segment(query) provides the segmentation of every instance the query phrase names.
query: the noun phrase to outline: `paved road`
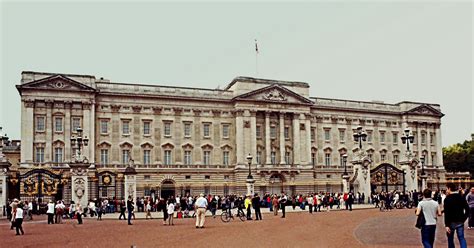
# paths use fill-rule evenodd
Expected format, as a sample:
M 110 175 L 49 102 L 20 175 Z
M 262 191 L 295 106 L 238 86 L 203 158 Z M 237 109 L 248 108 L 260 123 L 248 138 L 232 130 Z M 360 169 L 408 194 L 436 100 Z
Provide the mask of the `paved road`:
M 75 221 L 69 220 L 64 224 L 47 225 L 45 220 L 28 222 L 24 225 L 26 235 L 16 237 L 6 224 L 0 225 L 0 247 L 130 247 L 134 245 L 138 247 L 270 247 L 390 247 L 420 247 L 419 229 L 414 228 L 415 219 L 413 210 L 397 210 L 389 212 L 381 212 L 375 209 L 353 211 L 335 211 L 312 214 L 305 212 L 288 213 L 285 219 L 269 214 L 263 214 L 264 221 L 247 221 L 243 222 L 236 220 L 224 224 L 219 218 L 206 218 L 206 229 L 194 229 L 194 219 L 183 219 L 175 220 L 175 226 L 163 226 L 161 220 L 136 220 L 132 226 L 127 226 L 126 221 L 110 220 L 98 221 L 90 218 L 86 218 L 83 225 L 77 225 Z M 438 228 L 437 246 L 446 246 L 441 228 Z M 474 231 L 466 230 L 466 236 L 470 245 L 474 244 Z

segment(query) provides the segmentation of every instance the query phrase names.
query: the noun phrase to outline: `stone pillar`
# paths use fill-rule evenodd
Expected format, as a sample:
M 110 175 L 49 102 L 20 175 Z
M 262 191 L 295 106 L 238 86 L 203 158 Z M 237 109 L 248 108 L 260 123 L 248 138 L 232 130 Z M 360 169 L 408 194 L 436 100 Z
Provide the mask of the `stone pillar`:
M 343 193 L 348 193 L 349 191 L 349 180 L 350 176 L 348 175 L 343 175 L 342 178 L 343 189 Z
M 280 151 L 280 164 L 286 164 L 285 157 L 285 151 L 286 153 L 285 144 L 284 128 L 285 130 L 284 121 L 284 117 L 285 113 L 281 112 L 279 114 L 279 141 Z
M 271 165 L 271 150 L 270 131 L 270 112 L 265 112 L 265 149 L 266 157 L 265 164 L 269 165 L 270 163 Z
M 11 165 L 3 156 L 1 149 L 0 151 L 0 216 L 3 216 L 3 213 L 7 214 L 6 213 L 6 207 L 8 194 L 7 189 L 8 182 L 7 181 L 7 175 L 8 169 Z
M 89 138 L 89 144 L 88 148 L 89 152 L 89 161 L 95 164 L 96 160 L 95 159 L 95 143 L 96 145 L 95 136 L 95 108 L 96 106 L 94 101 L 93 99 L 90 108 L 90 113 L 89 130 L 89 134 L 88 132 Z
M 254 189 L 254 185 L 255 181 L 253 178 L 248 178 L 246 179 L 247 195 L 249 195 L 253 196 L 255 191 Z
M 358 183 L 359 187 L 357 191 L 364 194 L 366 197 L 370 196 L 371 191 L 370 178 L 370 161 L 367 157 L 362 158 L 362 159 L 350 162 L 355 166 L 353 166 L 354 170 L 354 174 L 357 178 L 355 179 Z
M 436 164 L 439 169 L 444 169 L 443 157 L 442 148 L 441 129 L 440 124 L 436 124 L 434 129 L 435 129 L 436 146 L 435 151 L 436 149 Z
M 411 161 L 408 162 L 402 163 L 401 162 L 402 166 L 401 167 L 404 172 L 405 182 L 405 189 L 407 192 L 411 191 L 416 190 L 418 191 L 417 179 L 417 175 L 416 162 L 414 162 L 415 164 L 414 166 L 410 163 L 414 163 Z
M 136 202 L 136 174 L 137 174 L 134 168 L 132 167 L 127 167 L 125 170 L 124 174 L 125 180 L 125 193 L 124 191 L 125 200 L 129 200 L 128 199 L 130 195 L 135 205 L 135 209 L 137 209 Z
M 82 150 L 82 156 L 92 162 L 93 162 L 91 155 L 91 148 L 94 148 L 94 144 L 92 140 L 90 140 L 91 134 L 91 123 L 91 105 L 89 102 L 85 102 L 82 104 L 83 110 L 83 128 L 82 126 L 83 132 L 83 137 L 88 137 L 90 141 L 90 146 L 84 146 Z
M 52 161 L 52 153 L 53 131 L 53 123 L 54 121 L 52 115 L 53 101 L 51 100 L 46 100 L 46 108 L 45 129 L 45 141 L 44 158 L 44 162 L 48 163 Z
M 87 172 L 88 168 L 91 164 L 81 163 L 70 163 L 69 165 L 71 169 L 71 193 L 72 197 L 70 198 L 76 203 L 80 203 L 83 208 L 87 207 L 88 202 L 89 198 L 89 192 Z
M 35 122 L 34 115 L 34 100 L 24 100 L 22 105 L 21 128 L 21 143 L 22 141 L 21 150 L 21 163 L 29 163 L 33 162 L 33 145 L 34 137 L 33 133 L 35 128 L 34 126 Z
M 308 115 L 306 117 L 306 126 L 305 124 L 306 132 L 306 149 L 305 151 L 306 155 L 306 159 L 307 165 L 311 166 L 312 165 L 311 160 L 311 117 L 312 116 Z
M 72 136 L 72 132 L 71 119 L 71 106 L 72 102 L 68 101 L 67 100 L 64 104 L 65 109 L 64 130 L 64 137 L 66 137 L 64 141 L 64 145 L 63 156 L 64 161 L 72 161 L 71 152 L 71 145 L 70 138 L 66 138 Z
M 427 177 L 429 177 L 425 174 L 426 175 L 420 175 L 420 176 L 422 183 L 421 188 L 419 192 L 423 192 L 423 190 L 427 188 Z
M 250 119 L 250 137 L 251 141 L 250 143 L 251 147 L 250 151 L 253 158 L 256 158 L 257 152 L 257 147 L 256 128 L 256 111 L 250 111 L 251 116 Z M 255 159 L 253 164 L 257 164 L 256 159 Z
M 300 157 L 301 159 L 300 152 L 300 122 L 298 114 L 295 113 L 292 120 L 293 128 L 293 159 L 294 159 L 293 163 L 296 165 L 300 165 Z
M 237 111 L 236 114 L 236 144 L 237 148 L 236 153 L 237 165 L 245 165 L 244 146 L 244 135 L 243 116 L 243 111 Z

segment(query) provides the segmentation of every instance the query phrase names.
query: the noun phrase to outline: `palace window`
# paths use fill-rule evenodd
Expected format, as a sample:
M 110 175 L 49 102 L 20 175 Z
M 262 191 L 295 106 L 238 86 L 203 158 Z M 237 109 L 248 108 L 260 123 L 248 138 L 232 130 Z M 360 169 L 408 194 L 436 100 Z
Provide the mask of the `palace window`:
M 169 137 L 171 136 L 171 123 L 169 122 L 165 122 L 164 125 L 164 136 Z
M 107 134 L 108 132 L 108 120 L 101 120 L 100 122 L 100 126 L 101 134 Z
M 431 155 L 431 161 L 433 166 L 436 165 L 436 153 L 432 152 Z
M 63 132 L 63 118 L 61 117 L 55 117 L 55 132 Z
M 396 165 L 398 165 L 399 159 L 399 155 L 398 154 L 394 154 L 393 157 L 393 163 Z
M 191 137 L 191 123 L 184 123 L 184 137 Z
M 55 163 L 59 163 L 63 162 L 63 148 L 59 147 L 56 147 L 54 150 L 54 161 Z
M 210 123 L 204 123 L 203 126 L 203 136 L 206 137 L 210 137 Z
M 130 130 L 129 127 L 130 121 L 128 120 L 123 120 L 122 123 L 122 133 L 123 135 L 127 135 L 130 134 Z
M 289 127 L 284 127 L 284 137 L 285 139 L 289 139 Z
M 340 153 L 340 166 L 343 167 L 344 166 L 343 157 L 343 155 L 346 153 Z M 346 162 L 347 164 L 347 161 Z
M 257 125 L 256 128 L 256 136 L 257 138 L 261 138 L 261 126 Z
M 172 161 L 171 150 L 165 150 L 164 153 L 164 164 L 167 165 L 171 165 Z
M 101 164 L 105 165 L 109 163 L 108 153 L 108 149 L 101 149 L 101 153 L 100 158 Z
M 143 135 L 150 135 L 150 131 L 151 123 L 150 121 L 144 121 L 143 124 Z
M 370 143 L 372 142 L 372 131 L 367 131 L 367 142 Z
M 191 177 L 190 175 L 186 175 L 185 178 L 186 179 L 188 180 L 192 178 Z
M 222 134 L 223 138 L 229 138 L 229 124 L 223 124 L 222 129 Z
M 414 144 L 415 144 L 419 141 L 416 140 L 418 140 L 417 136 L 417 132 L 412 132 L 413 138 L 414 136 L 413 143 Z
M 285 162 L 288 166 L 290 163 L 290 152 L 285 152 Z
M 262 164 L 261 155 L 262 157 L 262 151 L 257 151 L 256 158 L 257 165 L 258 164 Z
M 313 166 L 317 165 L 316 164 L 316 153 L 312 152 L 314 153 L 311 153 L 311 161 Z
M 229 166 L 229 151 L 223 151 L 223 164 L 227 166 L 228 164 Z
M 345 130 L 339 130 L 339 138 L 340 142 L 344 142 L 345 140 Z
M 210 179 L 210 175 L 205 175 L 205 179 L 207 180 Z
M 398 144 L 398 133 L 395 133 L 394 131 L 393 136 L 393 141 L 392 139 L 393 143 L 394 144 Z
M 311 128 L 311 141 L 314 141 L 315 139 L 315 128 Z
M 151 162 L 150 150 L 144 150 L 143 153 L 143 164 L 145 165 L 149 165 Z
M 423 132 L 421 134 L 421 144 L 425 145 L 426 143 L 426 134 L 427 133 Z
M 35 162 L 39 163 L 43 163 L 44 161 L 44 148 L 42 147 L 36 147 L 36 149 Z
M 386 155 L 385 154 L 381 154 L 381 160 L 383 163 L 386 159 Z
M 188 151 L 184 151 L 184 164 L 187 165 L 191 165 L 192 161 L 191 151 L 187 150 Z
M 72 120 L 72 132 L 76 132 L 77 129 L 81 127 L 81 118 L 77 117 L 73 117 Z
M 129 155 L 130 151 L 128 150 L 122 150 L 122 164 L 128 164 L 129 162 Z
M 324 131 L 324 135 L 325 141 L 330 141 L 330 129 L 325 129 Z
M 325 156 L 325 166 L 327 167 L 331 166 L 331 155 L 330 153 L 326 153 Z
M 271 152 L 271 164 L 275 165 L 276 163 L 276 152 Z
M 276 128 L 275 126 L 271 126 L 270 129 L 270 137 L 271 139 L 275 139 L 276 137 Z
M 380 143 L 383 143 L 381 144 L 385 143 L 385 132 L 380 132 Z
M 39 116 L 37 117 L 36 118 L 36 131 L 44 131 L 45 129 L 45 117 L 43 116 Z
M 204 151 L 203 154 L 203 161 L 204 165 L 210 165 L 211 161 L 210 160 L 210 151 Z

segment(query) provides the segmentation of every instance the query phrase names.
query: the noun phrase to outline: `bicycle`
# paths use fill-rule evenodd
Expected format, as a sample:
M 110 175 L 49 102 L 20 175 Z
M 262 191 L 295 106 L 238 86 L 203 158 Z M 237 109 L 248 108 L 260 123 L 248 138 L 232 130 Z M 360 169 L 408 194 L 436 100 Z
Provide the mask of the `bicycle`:
M 232 219 L 234 219 L 234 216 L 231 211 L 230 214 L 227 210 L 223 210 L 222 214 L 221 215 L 221 220 L 226 223 L 230 221 Z M 235 216 L 239 218 L 242 222 L 246 220 L 246 217 L 244 213 L 240 208 L 237 212 L 237 214 Z

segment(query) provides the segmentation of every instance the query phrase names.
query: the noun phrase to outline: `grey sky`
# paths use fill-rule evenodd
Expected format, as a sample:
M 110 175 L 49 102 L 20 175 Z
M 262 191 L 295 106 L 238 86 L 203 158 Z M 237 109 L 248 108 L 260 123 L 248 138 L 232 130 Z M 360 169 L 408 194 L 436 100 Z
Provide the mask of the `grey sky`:
M 443 146 L 469 139 L 474 129 L 472 42 L 472 2 L 436 1 L 378 3 L 343 1 L 308 3 L 192 3 L 77 3 L 46 3 L 38 4 L 9 2 L 1 4 L 1 94 L 0 123 L 11 138 L 20 139 L 20 98 L 14 86 L 19 83 L 21 71 L 28 70 L 96 75 L 118 82 L 143 83 L 212 88 L 223 87 L 237 76 L 255 76 L 255 53 L 253 39 L 259 40 L 258 77 L 274 79 L 303 81 L 311 84 L 311 96 L 359 100 L 380 100 L 390 103 L 406 100 L 441 104 L 442 110 L 446 115 L 442 120 Z

